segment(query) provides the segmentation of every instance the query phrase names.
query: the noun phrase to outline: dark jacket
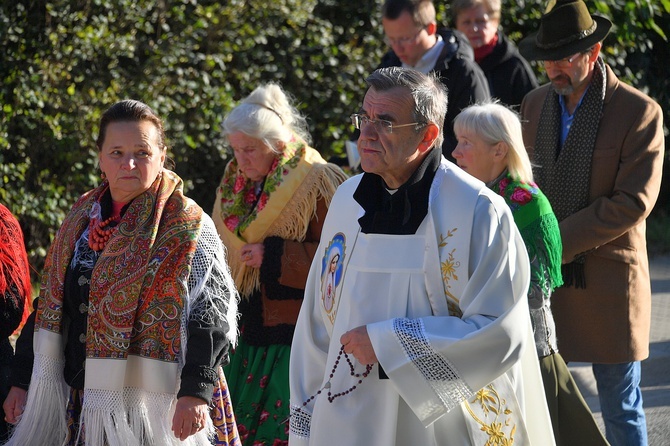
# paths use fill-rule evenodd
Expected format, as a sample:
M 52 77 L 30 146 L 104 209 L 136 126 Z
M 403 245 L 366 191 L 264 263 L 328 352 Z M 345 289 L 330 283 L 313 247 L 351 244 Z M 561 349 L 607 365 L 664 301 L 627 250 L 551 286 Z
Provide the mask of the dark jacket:
M 518 110 L 524 96 L 539 85 L 534 73 L 528 62 L 521 56 L 515 44 L 499 30 L 498 35 L 498 42 L 491 53 L 479 62 L 479 64 L 487 79 L 490 92 L 493 97 L 498 98 L 501 102 Z
M 448 108 L 444 125 L 444 141 L 442 147 L 443 154 L 449 159 L 453 161 L 451 154 L 457 143 L 453 130 L 453 121 L 460 111 L 468 105 L 490 99 L 488 84 L 483 72 L 474 60 L 474 52 L 466 37 L 459 31 L 443 28 L 436 33 L 443 37 L 445 45 L 432 71 L 438 74 L 443 83 L 448 88 Z M 403 65 L 396 54 L 391 50 L 384 55 L 378 68 L 382 68 Z

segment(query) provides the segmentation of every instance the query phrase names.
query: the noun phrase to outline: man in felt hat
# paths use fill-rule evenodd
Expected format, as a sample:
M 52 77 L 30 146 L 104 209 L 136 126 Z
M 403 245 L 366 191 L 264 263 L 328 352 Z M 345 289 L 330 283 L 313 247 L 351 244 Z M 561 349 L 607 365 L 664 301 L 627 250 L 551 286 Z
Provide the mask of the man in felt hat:
M 553 0 L 540 21 L 539 31 L 520 42 L 520 51 L 527 59 L 542 61 L 550 82 L 529 93 L 524 99 L 521 110 L 524 126 L 524 141 L 536 166 L 535 179 L 549 199 L 559 221 L 563 245 L 563 272 L 565 285 L 556 291 L 552 299 L 560 350 L 566 361 L 592 362 L 608 441 L 613 445 L 647 445 L 646 424 L 640 388 L 640 361 L 648 357 L 651 303 L 650 280 L 645 235 L 645 220 L 654 206 L 660 189 L 664 143 L 661 107 L 649 97 L 620 81 L 599 55 L 603 41 L 613 24 L 608 19 L 590 14 L 583 0 Z

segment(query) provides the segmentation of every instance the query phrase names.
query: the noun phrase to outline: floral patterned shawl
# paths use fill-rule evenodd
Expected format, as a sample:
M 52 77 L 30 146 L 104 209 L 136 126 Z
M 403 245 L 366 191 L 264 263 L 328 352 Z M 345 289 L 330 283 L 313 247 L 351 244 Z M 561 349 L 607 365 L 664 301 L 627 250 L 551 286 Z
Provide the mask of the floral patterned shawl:
M 202 209 L 189 203 L 182 193 L 182 180 L 170 171 L 164 171 L 147 192 L 133 200 L 97 263 L 91 278 L 87 341 L 87 357 L 125 358 L 129 353 L 176 363 L 180 347 L 181 314 L 186 292 L 185 285 L 189 272 L 188 266 L 195 251 Z M 44 276 L 46 281 L 41 292 L 45 302 L 38 310 L 36 328 L 60 332 L 62 320 L 61 314 L 64 278 L 77 240 L 89 223 L 89 214 L 92 206 L 107 189 L 107 181 L 80 199 L 64 222 L 55 240 L 45 267 Z
M 129 445 L 149 433 L 156 436 L 165 430 L 164 413 L 173 405 L 179 384 L 178 374 L 185 347 L 182 343 L 188 294 L 187 282 L 201 227 L 202 209 L 183 195 L 181 179 L 171 171 L 163 170 L 150 188 L 132 201 L 96 264 L 91 277 L 86 338 L 85 397 L 80 422 L 86 425 L 86 444 Z M 46 260 L 35 326 L 34 347 L 35 359 L 26 408 L 22 421 L 17 426 L 10 444 L 61 444 L 60 434 L 67 432 L 65 415 L 66 389 L 63 379 L 64 356 L 63 304 L 65 275 L 75 249 L 75 244 L 88 226 L 92 209 L 109 186 L 106 182 L 82 196 L 69 213 L 55 237 Z M 205 439 L 190 437 L 187 445 L 204 444 Z M 21 441 L 25 438 L 44 440 Z
M 287 144 L 284 150 L 273 163 L 264 183 L 260 194 L 256 197 L 255 184 L 244 176 L 239 169 L 236 160 L 232 159 L 227 166 L 218 189 L 212 216 L 218 231 L 229 254 L 229 263 L 234 280 L 241 296 L 247 297 L 260 287 L 259 269 L 246 267 L 240 260 L 240 250 L 246 243 L 259 243 L 269 236 L 278 236 L 286 240 L 304 241 L 309 224 L 316 212 L 316 203 L 321 198 L 325 198 L 328 204 L 337 187 L 345 178 L 344 174 L 337 166 L 327 163 L 316 150 L 307 146 L 303 141 L 296 139 Z

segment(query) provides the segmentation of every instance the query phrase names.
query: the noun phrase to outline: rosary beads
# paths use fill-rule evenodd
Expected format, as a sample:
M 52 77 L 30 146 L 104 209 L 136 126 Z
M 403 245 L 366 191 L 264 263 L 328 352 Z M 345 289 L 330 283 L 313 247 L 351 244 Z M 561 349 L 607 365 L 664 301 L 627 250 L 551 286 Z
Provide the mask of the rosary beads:
M 302 407 L 304 407 L 311 401 L 321 394 L 324 389 L 328 389 L 327 397 L 329 402 L 331 403 L 338 397 L 346 395 L 354 391 L 357 387 L 371 372 L 373 365 L 368 363 L 364 372 L 362 373 L 355 373 L 353 364 L 348 355 L 344 350 L 344 346 L 342 346 L 339 352 L 329 376 L 329 379 L 320 390 L 303 402 Z M 350 368 L 350 375 L 355 378 L 358 378 L 357 382 L 348 389 L 334 394 L 331 391 L 331 378 L 332 380 L 343 354 Z

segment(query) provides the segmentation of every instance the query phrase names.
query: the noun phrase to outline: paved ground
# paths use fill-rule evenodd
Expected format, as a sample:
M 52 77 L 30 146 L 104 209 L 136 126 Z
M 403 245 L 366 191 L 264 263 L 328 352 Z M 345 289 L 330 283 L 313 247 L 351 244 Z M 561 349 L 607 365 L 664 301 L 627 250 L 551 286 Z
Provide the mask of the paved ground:
M 652 311 L 650 357 L 642 363 L 642 389 L 649 436 L 649 446 L 665 446 L 670 445 L 670 255 L 655 257 L 651 259 L 652 296 Z M 602 430 L 604 431 L 594 378 L 589 364 L 581 363 L 570 363 L 570 369 Z

